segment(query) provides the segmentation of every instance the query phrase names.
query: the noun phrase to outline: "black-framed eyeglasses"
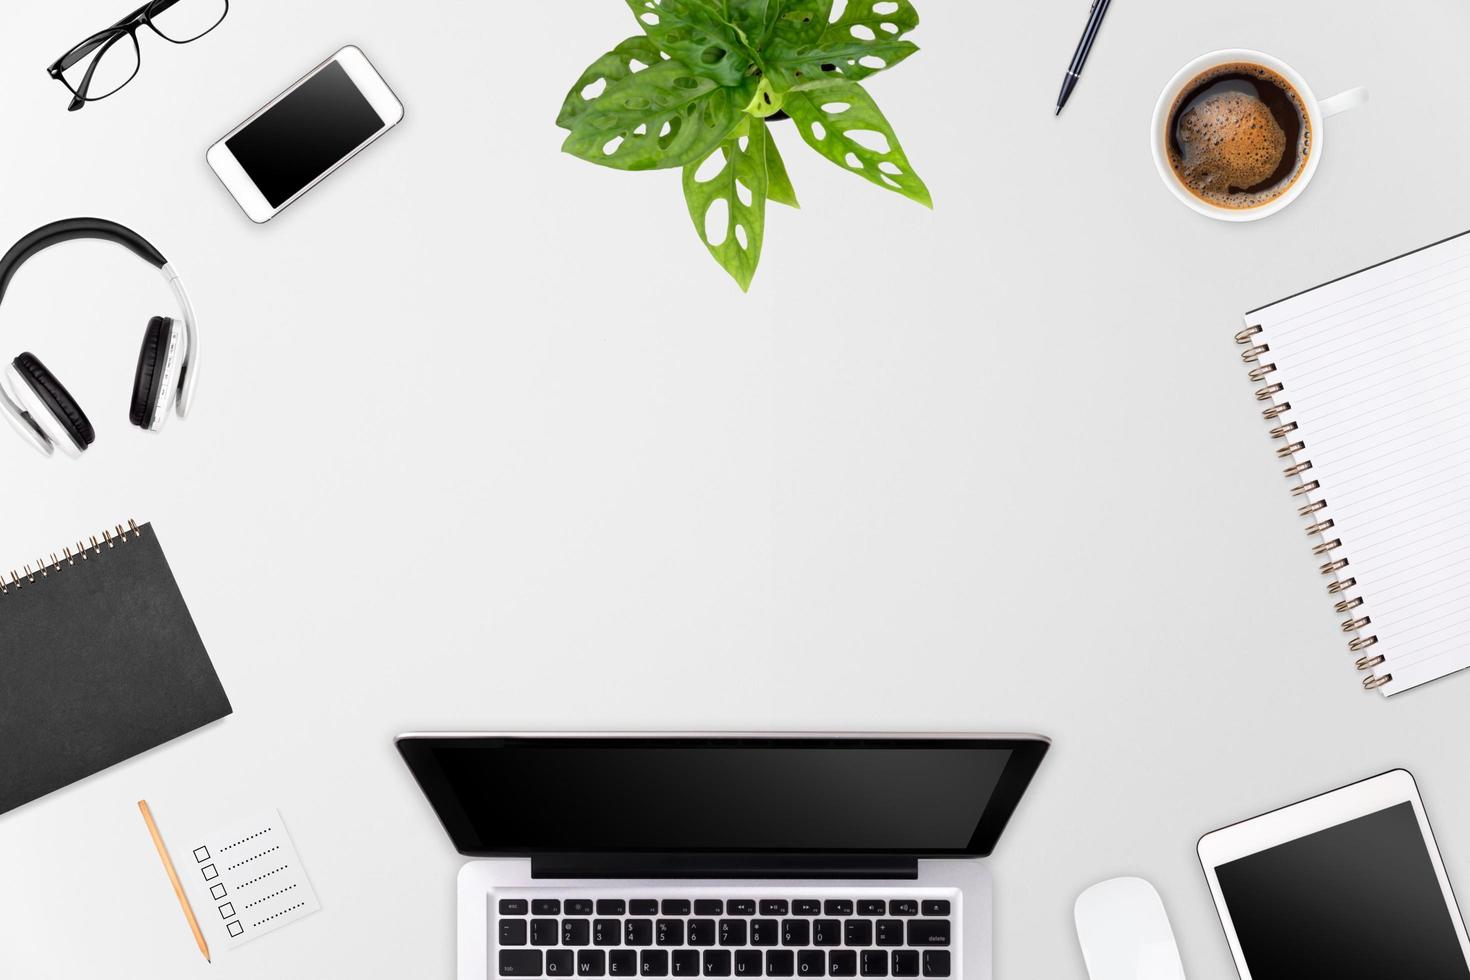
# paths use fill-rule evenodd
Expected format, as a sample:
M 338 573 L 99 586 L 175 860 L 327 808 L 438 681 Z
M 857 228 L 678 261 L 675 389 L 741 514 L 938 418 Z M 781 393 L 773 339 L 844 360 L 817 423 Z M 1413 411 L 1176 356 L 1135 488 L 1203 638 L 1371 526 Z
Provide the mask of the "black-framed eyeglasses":
M 141 61 L 136 31 L 145 25 L 165 40 L 178 44 L 191 42 L 207 34 L 223 20 L 229 9 L 229 0 L 152 0 L 109 27 L 86 38 L 48 67 L 48 74 L 66 85 L 73 95 L 68 111 L 76 111 L 88 102 L 98 101 L 117 92 L 136 76 Z

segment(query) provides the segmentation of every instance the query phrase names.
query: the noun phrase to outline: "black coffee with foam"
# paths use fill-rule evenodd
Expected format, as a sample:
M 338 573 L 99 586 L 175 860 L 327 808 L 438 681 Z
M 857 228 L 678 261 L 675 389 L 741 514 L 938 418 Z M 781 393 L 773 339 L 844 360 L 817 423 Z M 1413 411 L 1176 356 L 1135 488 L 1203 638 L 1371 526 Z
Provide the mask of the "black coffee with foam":
M 1267 204 L 1284 194 L 1302 173 L 1312 151 L 1311 126 L 1303 98 L 1289 82 L 1271 69 L 1253 63 L 1237 62 L 1213 66 L 1187 83 L 1173 104 L 1163 136 L 1171 167 L 1182 184 L 1195 196 L 1214 206 L 1245 210 Z

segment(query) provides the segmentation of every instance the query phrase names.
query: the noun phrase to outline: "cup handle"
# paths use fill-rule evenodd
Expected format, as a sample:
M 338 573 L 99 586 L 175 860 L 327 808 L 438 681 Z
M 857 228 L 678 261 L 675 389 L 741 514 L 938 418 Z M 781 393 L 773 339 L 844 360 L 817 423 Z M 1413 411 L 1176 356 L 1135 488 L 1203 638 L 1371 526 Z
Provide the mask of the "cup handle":
M 1366 87 L 1356 87 L 1320 101 L 1319 106 L 1322 117 L 1326 118 L 1362 105 L 1369 100 L 1369 93 Z

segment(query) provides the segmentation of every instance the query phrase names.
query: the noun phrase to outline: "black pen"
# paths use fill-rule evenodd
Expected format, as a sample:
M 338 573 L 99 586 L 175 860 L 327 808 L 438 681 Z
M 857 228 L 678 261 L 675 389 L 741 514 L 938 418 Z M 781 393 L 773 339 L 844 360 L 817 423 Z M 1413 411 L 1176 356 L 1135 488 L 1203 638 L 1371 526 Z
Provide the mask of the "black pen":
M 1088 21 L 1063 81 L 1057 102 L 1056 115 L 1060 114 L 1079 78 L 1104 16 L 1111 0 L 1093 0 Z

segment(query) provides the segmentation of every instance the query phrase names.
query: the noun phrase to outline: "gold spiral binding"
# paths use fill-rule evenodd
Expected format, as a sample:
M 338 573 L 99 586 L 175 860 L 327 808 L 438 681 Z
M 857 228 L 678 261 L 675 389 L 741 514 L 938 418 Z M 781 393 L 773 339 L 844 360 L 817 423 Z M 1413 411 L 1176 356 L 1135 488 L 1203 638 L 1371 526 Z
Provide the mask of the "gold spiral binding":
M 80 541 L 76 542 L 75 552 L 71 546 L 63 546 L 61 558 L 52 551 L 49 561 L 38 557 L 34 568 L 29 564 L 22 565 L 23 571 L 10 570 L 8 583 L 0 572 L 0 596 L 5 596 L 46 579 L 67 567 L 75 566 L 78 560 L 87 561 L 89 557 L 101 554 L 103 549 L 114 549 L 117 545 L 141 538 L 141 530 L 135 520 L 129 520 L 126 529 L 120 524 L 109 530 L 103 530 L 100 543 L 96 536 L 90 536 L 87 540 L 89 544 Z
M 1262 415 L 1268 420 L 1276 419 L 1286 412 L 1290 411 L 1292 406 L 1290 402 L 1284 402 L 1279 404 L 1274 404 L 1270 407 L 1263 410 Z
M 1268 436 L 1281 442 L 1275 449 L 1276 458 L 1291 463 L 1283 469 L 1283 476 L 1295 480 L 1290 492 L 1293 497 L 1303 497 L 1321 489 L 1320 481 L 1301 476 L 1314 468 L 1312 461 L 1301 457 L 1307 449 L 1305 441 L 1298 436 L 1298 422 L 1283 417 L 1292 409 L 1290 402 L 1276 399 L 1287 389 L 1282 381 L 1271 381 L 1253 391 L 1256 401 L 1271 403 L 1261 411 L 1263 418 L 1272 424 Z M 1326 538 L 1326 534 L 1335 527 L 1335 521 L 1324 512 L 1328 507 L 1327 499 L 1307 499 L 1297 510 L 1298 516 L 1311 519 L 1304 529 L 1309 538 L 1324 538 L 1312 546 L 1312 555 L 1328 559 L 1318 567 L 1320 573 L 1333 579 L 1327 586 L 1329 595 L 1338 596 L 1357 585 L 1354 577 L 1339 574 L 1351 564 L 1347 558 L 1332 554 L 1343 546 L 1342 538 Z M 1234 341 L 1244 349 L 1239 353 L 1243 362 L 1254 366 L 1248 371 L 1249 381 L 1259 385 L 1278 370 L 1276 364 L 1261 360 L 1272 349 L 1262 336 L 1264 329 L 1260 324 L 1250 324 L 1236 333 Z M 1372 621 L 1370 615 L 1352 615 L 1340 623 L 1342 633 L 1357 634 L 1348 644 L 1350 652 L 1359 653 L 1378 643 L 1378 636 L 1360 634 Z M 1361 596 L 1344 596 L 1335 602 L 1334 609 L 1341 614 L 1349 613 L 1365 605 Z M 1369 670 L 1385 663 L 1384 655 L 1358 657 L 1355 664 L 1359 670 Z M 1392 674 L 1381 674 L 1364 679 L 1364 688 L 1372 690 L 1391 682 Z

